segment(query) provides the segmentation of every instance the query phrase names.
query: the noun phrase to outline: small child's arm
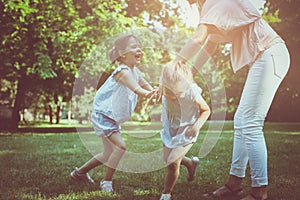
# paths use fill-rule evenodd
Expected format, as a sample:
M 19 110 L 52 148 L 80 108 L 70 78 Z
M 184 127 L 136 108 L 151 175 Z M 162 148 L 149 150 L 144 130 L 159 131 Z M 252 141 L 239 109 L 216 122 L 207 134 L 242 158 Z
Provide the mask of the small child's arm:
M 199 117 L 196 121 L 194 125 L 198 128 L 198 130 L 202 127 L 207 120 L 211 113 L 211 111 L 208 105 L 201 95 L 197 95 L 196 99 L 195 99 L 198 105 L 199 105 L 200 113 Z
M 139 83 L 140 86 L 144 89 L 149 90 L 147 91 L 152 91 L 153 89 L 153 87 L 142 77 L 141 76 Z
M 151 90 L 149 91 L 141 87 L 135 79 L 135 78 L 129 70 L 125 69 L 124 69 L 119 72 L 119 73 L 114 76 L 115 80 L 121 83 L 140 96 L 148 98 L 152 96 L 155 91 Z
M 209 107 L 207 103 L 205 101 L 201 95 L 197 95 L 195 100 L 199 106 L 200 112 L 200 114 L 198 118 L 195 122 L 193 126 L 187 131 L 186 135 L 189 137 L 195 137 L 199 131 L 200 129 L 204 124 L 207 120 L 211 112 Z

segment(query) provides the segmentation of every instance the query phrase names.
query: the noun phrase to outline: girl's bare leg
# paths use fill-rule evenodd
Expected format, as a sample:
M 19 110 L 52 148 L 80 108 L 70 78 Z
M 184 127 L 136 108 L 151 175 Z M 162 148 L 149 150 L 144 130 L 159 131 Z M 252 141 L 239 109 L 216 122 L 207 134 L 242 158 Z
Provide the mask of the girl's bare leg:
M 184 147 L 179 147 L 172 149 L 166 148 L 168 147 L 164 147 L 164 158 L 168 166 L 167 167 L 167 172 L 165 180 L 164 189 L 163 193 L 166 194 L 171 194 L 176 183 L 178 179 L 179 175 L 179 171 L 181 162 L 182 162 L 183 158 L 188 151 L 192 145 L 188 145 Z
M 181 158 L 176 161 L 172 163 L 167 166 L 167 173 L 165 181 L 164 189 L 163 193 L 166 194 L 171 194 L 172 191 L 178 179 L 179 175 L 179 170 L 180 166 Z
M 181 162 L 181 165 L 185 166 L 189 171 L 193 166 L 193 162 L 192 159 L 185 156 L 184 156 Z
M 108 157 L 106 173 L 104 180 L 109 181 L 111 181 L 116 169 L 119 162 L 124 154 L 126 150 L 126 146 L 125 143 L 122 138 L 120 133 L 117 132 L 113 134 L 108 138 L 109 140 L 109 142 L 112 148 L 112 152 L 109 158 Z
M 86 173 L 92 169 L 106 162 L 107 162 L 108 159 L 113 150 L 112 146 L 107 137 L 103 136 L 102 135 L 102 140 L 104 149 L 103 152 L 96 155 L 83 165 L 79 168 L 78 172 L 83 174 Z

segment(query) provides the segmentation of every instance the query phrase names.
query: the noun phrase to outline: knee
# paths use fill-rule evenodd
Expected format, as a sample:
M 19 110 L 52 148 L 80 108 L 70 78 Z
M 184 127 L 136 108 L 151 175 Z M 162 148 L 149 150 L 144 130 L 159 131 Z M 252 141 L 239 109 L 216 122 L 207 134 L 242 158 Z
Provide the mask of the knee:
M 265 117 L 262 115 L 257 115 L 245 116 L 239 113 L 236 113 L 234 117 L 234 128 L 237 129 L 255 129 L 260 130 L 263 128 L 264 124 Z
M 104 151 L 103 154 L 103 156 L 101 160 L 103 163 L 107 162 L 112 152 L 113 151 Z
M 121 149 L 122 151 L 126 151 L 126 144 L 124 143 L 118 146 L 120 150 Z
M 167 163 L 168 163 L 168 155 L 164 155 L 163 158 L 164 162 Z
M 253 127 L 245 128 L 243 131 L 243 135 L 246 140 L 247 141 L 251 142 L 255 142 L 262 141 L 262 139 L 264 140 L 263 128 L 258 126 L 259 127 Z
M 171 162 L 168 166 L 168 170 L 173 171 L 177 171 L 179 169 L 180 165 L 180 163 L 174 162 L 172 164 Z
M 125 143 L 121 143 L 117 145 L 116 144 L 115 150 L 119 152 L 123 152 L 123 154 L 126 150 L 126 144 Z

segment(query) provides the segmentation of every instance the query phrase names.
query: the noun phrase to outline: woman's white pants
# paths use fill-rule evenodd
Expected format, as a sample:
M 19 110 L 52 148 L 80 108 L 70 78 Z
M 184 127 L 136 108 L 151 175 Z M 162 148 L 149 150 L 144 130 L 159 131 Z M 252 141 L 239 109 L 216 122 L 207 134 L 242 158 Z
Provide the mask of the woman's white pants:
M 232 161 L 230 172 L 230 174 L 239 177 L 245 177 L 245 173 L 248 161 L 249 161 L 252 187 L 258 187 L 268 185 L 267 158 L 267 149 L 263 132 L 264 121 L 276 92 L 279 86 L 286 74 L 289 68 L 290 62 L 289 54 L 285 44 L 279 43 L 264 51 L 260 57 L 256 60 L 250 68 L 248 74 L 242 94 L 239 105 L 234 117 L 234 139 Z

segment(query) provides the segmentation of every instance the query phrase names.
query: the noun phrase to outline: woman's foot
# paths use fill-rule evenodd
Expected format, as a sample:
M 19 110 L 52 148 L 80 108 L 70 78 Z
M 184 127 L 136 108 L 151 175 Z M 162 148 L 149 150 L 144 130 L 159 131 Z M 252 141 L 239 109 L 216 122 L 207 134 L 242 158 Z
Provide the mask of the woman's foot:
M 266 200 L 268 199 L 267 194 L 267 188 L 266 186 L 263 186 L 259 187 L 252 187 L 251 193 L 241 200 Z
M 208 197 L 228 197 L 237 198 L 239 199 L 243 197 L 243 192 L 242 188 L 234 189 L 233 189 L 226 184 L 225 185 L 221 187 L 213 192 L 210 192 L 203 195 L 203 196 Z
M 267 200 L 267 197 L 263 197 L 255 196 L 254 194 L 250 193 L 250 194 L 240 200 Z

